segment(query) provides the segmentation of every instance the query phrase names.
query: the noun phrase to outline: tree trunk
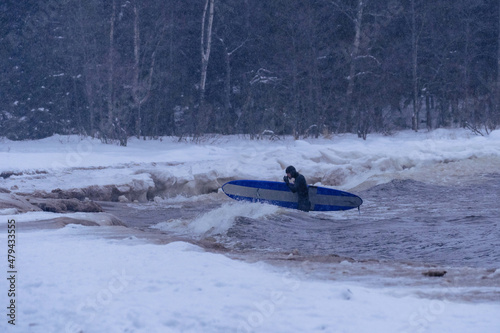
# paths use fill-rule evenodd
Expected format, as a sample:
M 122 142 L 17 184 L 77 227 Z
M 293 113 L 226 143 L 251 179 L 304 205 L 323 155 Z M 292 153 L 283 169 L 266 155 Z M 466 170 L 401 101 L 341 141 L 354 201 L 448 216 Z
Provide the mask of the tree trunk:
M 353 97 L 352 97 L 354 90 L 356 71 L 356 61 L 359 54 L 361 35 L 362 20 L 363 16 L 363 11 L 365 4 L 363 0 L 358 0 L 357 11 L 357 15 L 355 21 L 355 36 L 350 57 L 350 67 L 348 81 L 348 85 L 346 94 L 347 100 L 347 113 L 345 118 L 346 126 L 347 131 L 352 127 L 352 121 Z M 359 117 L 359 109 L 357 112 Z
M 132 95 L 134 103 L 134 108 L 136 112 L 135 132 L 138 139 L 142 133 L 142 106 L 149 98 L 151 92 L 152 80 L 156 57 L 156 49 L 158 48 L 159 40 L 157 43 L 155 48 L 152 53 L 149 71 L 146 78 L 140 78 L 141 70 L 141 62 L 140 64 L 141 50 L 140 26 L 139 17 L 139 12 L 137 8 L 136 2 L 134 2 L 134 35 L 133 39 L 134 49 L 134 69 L 132 87 Z M 161 29 L 160 35 L 165 30 Z
M 137 138 L 139 138 L 141 134 L 141 105 L 138 94 L 139 94 L 139 87 L 140 53 L 140 39 L 139 20 L 137 6 L 135 1 L 133 6 L 134 16 L 134 35 L 133 39 L 134 43 L 134 70 L 132 90 L 134 102 L 137 113 L 136 115 L 135 130 Z
M 489 120 L 493 123 L 491 123 L 491 128 L 489 129 L 493 130 L 500 121 L 500 16 L 499 17 L 498 26 L 497 47 L 497 73 L 495 95 L 495 99 L 494 109 L 491 116 L 495 119 L 493 119 Z M 500 15 L 500 6 L 499 5 L 499 10 L 498 15 Z
M 108 94 L 107 98 L 108 114 L 108 127 L 106 132 L 112 136 L 114 124 L 114 61 L 113 57 L 114 55 L 114 35 L 116 15 L 116 2 L 117 1 L 113 0 L 112 5 L 112 11 L 110 23 L 109 46 L 108 71 Z
M 415 4 L 415 0 L 411 0 L 411 27 L 412 59 L 412 74 L 413 96 L 413 106 L 412 125 L 412 129 L 417 132 L 419 128 L 419 116 L 420 106 L 418 90 L 418 40 L 417 36 Z
M 465 47 L 464 54 L 465 52 L 464 63 L 465 61 L 464 68 L 464 87 L 465 109 L 462 113 L 461 126 L 464 127 L 467 125 L 469 119 L 474 119 L 473 112 L 474 114 L 474 107 L 469 107 L 470 103 L 469 90 L 469 71 L 470 61 L 469 46 L 471 41 L 470 34 L 470 21 L 471 20 L 467 19 L 465 25 L 466 23 L 465 42 Z
M 200 92 L 200 107 L 204 104 L 206 84 L 207 72 L 211 49 L 212 35 L 212 29 L 214 14 L 214 0 L 207 0 L 204 8 L 202 20 L 201 43 L 201 52 L 202 64 L 201 69 Z M 207 10 L 208 12 L 208 23 L 206 22 L 207 18 Z
M 432 108 L 432 104 L 431 102 L 432 96 L 429 96 L 428 92 L 425 97 L 426 113 L 426 125 L 428 130 L 431 130 L 432 128 L 432 114 L 431 112 Z
M 223 124 L 222 125 L 222 129 L 225 134 L 228 134 L 232 132 L 231 111 L 232 111 L 231 96 L 231 54 L 225 46 L 225 66 L 226 70 L 224 84 L 224 107 L 225 113 L 222 120 Z

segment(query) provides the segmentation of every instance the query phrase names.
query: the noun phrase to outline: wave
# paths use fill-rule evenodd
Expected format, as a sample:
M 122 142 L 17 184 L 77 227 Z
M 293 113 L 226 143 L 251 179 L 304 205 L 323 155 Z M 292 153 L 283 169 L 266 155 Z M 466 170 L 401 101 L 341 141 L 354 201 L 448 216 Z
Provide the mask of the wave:
M 219 235 L 223 235 L 232 227 L 239 217 L 243 216 L 252 219 L 265 219 L 279 212 L 281 208 L 270 205 L 257 203 L 239 202 L 226 202 L 220 207 L 209 211 L 200 215 L 194 219 L 174 219 L 153 225 L 152 228 L 184 235 L 196 236 L 200 238 Z

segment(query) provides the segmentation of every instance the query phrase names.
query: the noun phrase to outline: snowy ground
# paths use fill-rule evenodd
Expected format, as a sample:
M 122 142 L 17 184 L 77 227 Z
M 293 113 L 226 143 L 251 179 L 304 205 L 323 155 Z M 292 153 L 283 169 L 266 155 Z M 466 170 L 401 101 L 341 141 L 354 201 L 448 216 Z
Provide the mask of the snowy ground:
M 5 278 L 0 285 L 4 314 L 0 324 L 0 331 L 15 332 L 378 332 L 500 332 L 500 300 L 480 301 L 471 298 L 439 296 L 454 294 L 474 295 L 473 288 L 439 282 L 426 284 L 421 290 L 407 277 L 395 277 L 391 284 L 374 273 L 369 276 L 370 284 L 358 279 L 341 278 L 336 274 L 313 274 L 309 264 L 281 265 L 236 260 L 185 242 L 149 242 L 123 226 L 109 226 L 109 218 L 101 214 L 77 214 L 77 218 L 90 220 L 102 226 L 69 225 L 58 229 L 22 228 L 30 222 L 49 218 L 42 212 L 20 213 L 14 208 L 0 210 L 0 248 L 4 249 L 2 269 L 9 279 L 7 233 L 8 220 L 16 220 L 15 284 Z M 218 189 L 226 180 L 243 178 L 281 180 L 285 166 L 292 164 L 305 173 L 309 182 L 355 192 L 395 179 L 413 179 L 439 184 L 454 184 L 490 173 L 498 173 L 500 162 L 500 132 L 496 131 L 485 137 L 475 136 L 465 131 L 440 131 L 418 133 L 406 132 L 390 137 L 371 135 L 365 142 L 349 135 L 315 140 L 252 141 L 237 137 L 212 139 L 197 143 L 179 143 L 169 137 L 159 141 L 131 140 L 128 147 L 105 145 L 98 141 L 75 137 L 54 137 L 42 140 L 25 142 L 0 141 L 0 173 L 13 174 L 0 181 L 0 187 L 10 190 L 13 194 L 112 185 L 120 189 L 128 200 L 144 201 L 150 193 L 164 198 L 157 200 L 159 204 L 174 204 L 180 200 L 197 200 Z M 477 278 L 492 282 L 482 287 L 481 292 L 499 293 L 500 267 Z M 272 214 L 275 208 L 267 206 L 260 211 L 248 205 L 229 206 L 238 211 L 232 215 Z M 205 223 L 221 232 L 228 229 L 233 220 L 226 219 L 222 228 L 218 225 L 216 213 L 208 213 Z M 351 274 L 362 269 L 357 263 L 341 262 L 337 268 Z M 11 299 L 15 299 L 15 326 L 8 324 Z M 14 285 L 16 297 L 9 297 L 8 292 Z

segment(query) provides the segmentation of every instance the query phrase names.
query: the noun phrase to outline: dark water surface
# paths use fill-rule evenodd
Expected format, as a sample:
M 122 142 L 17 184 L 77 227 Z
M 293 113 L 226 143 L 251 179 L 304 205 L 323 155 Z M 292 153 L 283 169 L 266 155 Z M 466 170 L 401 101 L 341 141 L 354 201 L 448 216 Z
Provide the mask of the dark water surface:
M 360 212 L 354 210 L 343 212 L 315 212 L 307 213 L 286 209 L 279 209 L 273 214 L 260 218 L 235 214 L 231 227 L 221 234 L 202 236 L 176 230 L 171 232 L 188 240 L 199 241 L 205 238 L 226 248 L 230 251 L 264 258 L 277 254 L 293 253 L 305 257 L 327 257 L 336 255 L 361 260 L 431 264 L 461 267 L 500 268 L 500 174 L 489 174 L 451 186 L 434 185 L 410 180 L 396 180 L 358 193 L 364 201 Z M 169 231 L 150 228 L 158 223 L 179 219 L 189 222 L 232 202 L 222 194 L 215 194 L 175 204 L 130 204 L 102 203 L 104 209 L 118 217 L 130 227 L 153 233 L 169 233 Z

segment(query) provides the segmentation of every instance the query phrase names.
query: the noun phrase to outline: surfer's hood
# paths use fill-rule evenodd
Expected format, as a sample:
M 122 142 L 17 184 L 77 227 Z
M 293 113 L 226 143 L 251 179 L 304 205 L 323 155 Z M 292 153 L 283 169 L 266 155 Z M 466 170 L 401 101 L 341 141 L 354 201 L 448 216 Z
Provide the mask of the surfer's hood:
M 285 172 L 288 174 L 289 173 L 291 174 L 293 178 L 296 178 L 297 174 L 298 174 L 295 168 L 296 167 L 290 166 L 287 167 Z

